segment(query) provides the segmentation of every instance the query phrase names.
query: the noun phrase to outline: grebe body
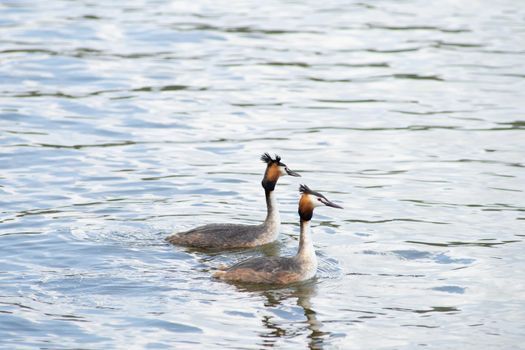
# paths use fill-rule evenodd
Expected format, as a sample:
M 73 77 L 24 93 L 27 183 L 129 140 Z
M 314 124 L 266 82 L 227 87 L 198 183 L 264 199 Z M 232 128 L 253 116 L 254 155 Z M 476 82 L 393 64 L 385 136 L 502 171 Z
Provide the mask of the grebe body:
M 296 176 L 300 176 L 299 174 L 291 170 L 282 162 L 280 157 L 276 155 L 274 160 L 267 152 L 260 157 L 267 165 L 261 185 L 265 191 L 267 214 L 264 222 L 258 225 L 226 224 L 210 224 L 195 228 L 188 231 L 176 233 L 166 238 L 167 241 L 173 244 L 198 248 L 224 249 L 243 248 L 253 247 L 269 243 L 275 240 L 278 236 L 280 225 L 280 218 L 277 201 L 274 192 L 277 182 L 280 177 L 285 175 Z

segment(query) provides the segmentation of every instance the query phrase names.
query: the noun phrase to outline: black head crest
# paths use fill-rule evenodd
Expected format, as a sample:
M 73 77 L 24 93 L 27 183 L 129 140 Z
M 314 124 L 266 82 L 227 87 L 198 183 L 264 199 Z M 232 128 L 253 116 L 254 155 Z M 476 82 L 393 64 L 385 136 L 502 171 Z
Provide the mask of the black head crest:
M 299 192 L 303 193 L 304 194 L 310 194 L 319 197 L 326 198 L 321 193 L 311 190 L 309 187 L 303 184 L 301 184 L 299 188 Z
M 299 188 L 299 192 L 305 194 L 310 194 L 311 192 L 310 188 L 307 186 L 303 184 L 301 184 Z
M 276 163 L 280 164 L 281 157 L 277 155 L 275 155 L 275 159 L 272 159 L 272 158 L 269 153 L 267 153 L 267 152 L 263 154 L 260 159 L 264 162 L 268 164 Z

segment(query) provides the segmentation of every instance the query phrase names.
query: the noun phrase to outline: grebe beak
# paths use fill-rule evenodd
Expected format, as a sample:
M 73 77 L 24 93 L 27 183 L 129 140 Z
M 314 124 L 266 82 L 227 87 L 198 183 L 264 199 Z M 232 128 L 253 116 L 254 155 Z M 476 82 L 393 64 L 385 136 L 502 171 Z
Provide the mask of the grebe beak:
M 288 175 L 296 177 L 300 177 L 302 176 L 298 173 L 289 169 L 288 167 L 285 167 L 285 170 Z
M 321 199 L 321 202 L 327 206 L 335 208 L 344 209 L 343 207 L 336 204 L 332 202 L 325 198 Z

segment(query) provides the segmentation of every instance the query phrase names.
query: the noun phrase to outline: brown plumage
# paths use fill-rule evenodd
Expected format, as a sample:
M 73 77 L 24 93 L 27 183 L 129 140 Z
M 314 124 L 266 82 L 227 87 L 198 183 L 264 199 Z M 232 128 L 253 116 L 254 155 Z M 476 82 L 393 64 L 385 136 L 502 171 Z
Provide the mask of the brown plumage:
M 281 175 L 280 172 L 278 164 L 274 163 L 270 164 L 269 164 L 265 173 L 264 180 L 268 182 L 277 182 L 277 181 Z
M 261 257 L 245 261 L 231 267 L 225 271 L 217 271 L 213 276 L 220 279 L 248 283 L 277 284 L 287 284 L 299 281 L 301 274 L 301 267 L 293 258 L 277 257 L 271 258 Z
M 312 216 L 313 216 L 314 204 L 312 200 L 308 194 L 303 194 L 300 199 L 299 204 L 298 212 L 301 219 L 304 220 L 311 220 Z
M 268 243 L 272 240 L 272 236 L 267 234 L 271 231 L 271 225 L 263 223 L 259 225 L 225 224 L 211 224 L 198 227 L 187 231 L 174 234 L 165 239 L 172 244 L 204 249 L 208 248 L 221 249 L 246 248 L 252 247 Z

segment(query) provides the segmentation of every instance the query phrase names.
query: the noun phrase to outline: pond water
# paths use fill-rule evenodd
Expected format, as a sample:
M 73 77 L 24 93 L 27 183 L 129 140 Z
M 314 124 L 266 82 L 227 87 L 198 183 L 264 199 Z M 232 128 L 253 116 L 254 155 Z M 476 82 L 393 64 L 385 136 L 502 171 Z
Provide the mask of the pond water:
M 124 2 L 4 0 L 0 5 L 0 343 L 2 349 L 177 349 L 194 348 L 257 349 L 269 347 L 296 349 L 519 349 L 525 341 L 525 229 L 525 7 L 518 1 L 302 1 L 182 2 L 134 0 Z M 346 209 L 318 208 L 313 219 L 314 239 L 320 264 L 316 279 L 281 289 L 230 285 L 210 278 L 216 267 L 254 256 L 294 254 L 298 243 L 298 183 L 306 183 Z M 277 188 L 283 224 L 278 242 L 258 249 L 220 253 L 196 251 L 168 245 L 163 239 L 172 232 L 211 222 L 258 223 L 265 217 L 264 194 L 260 184 L 264 168 L 258 157 L 264 152 L 278 153 L 289 167 L 302 173 L 302 178 L 283 177 Z

